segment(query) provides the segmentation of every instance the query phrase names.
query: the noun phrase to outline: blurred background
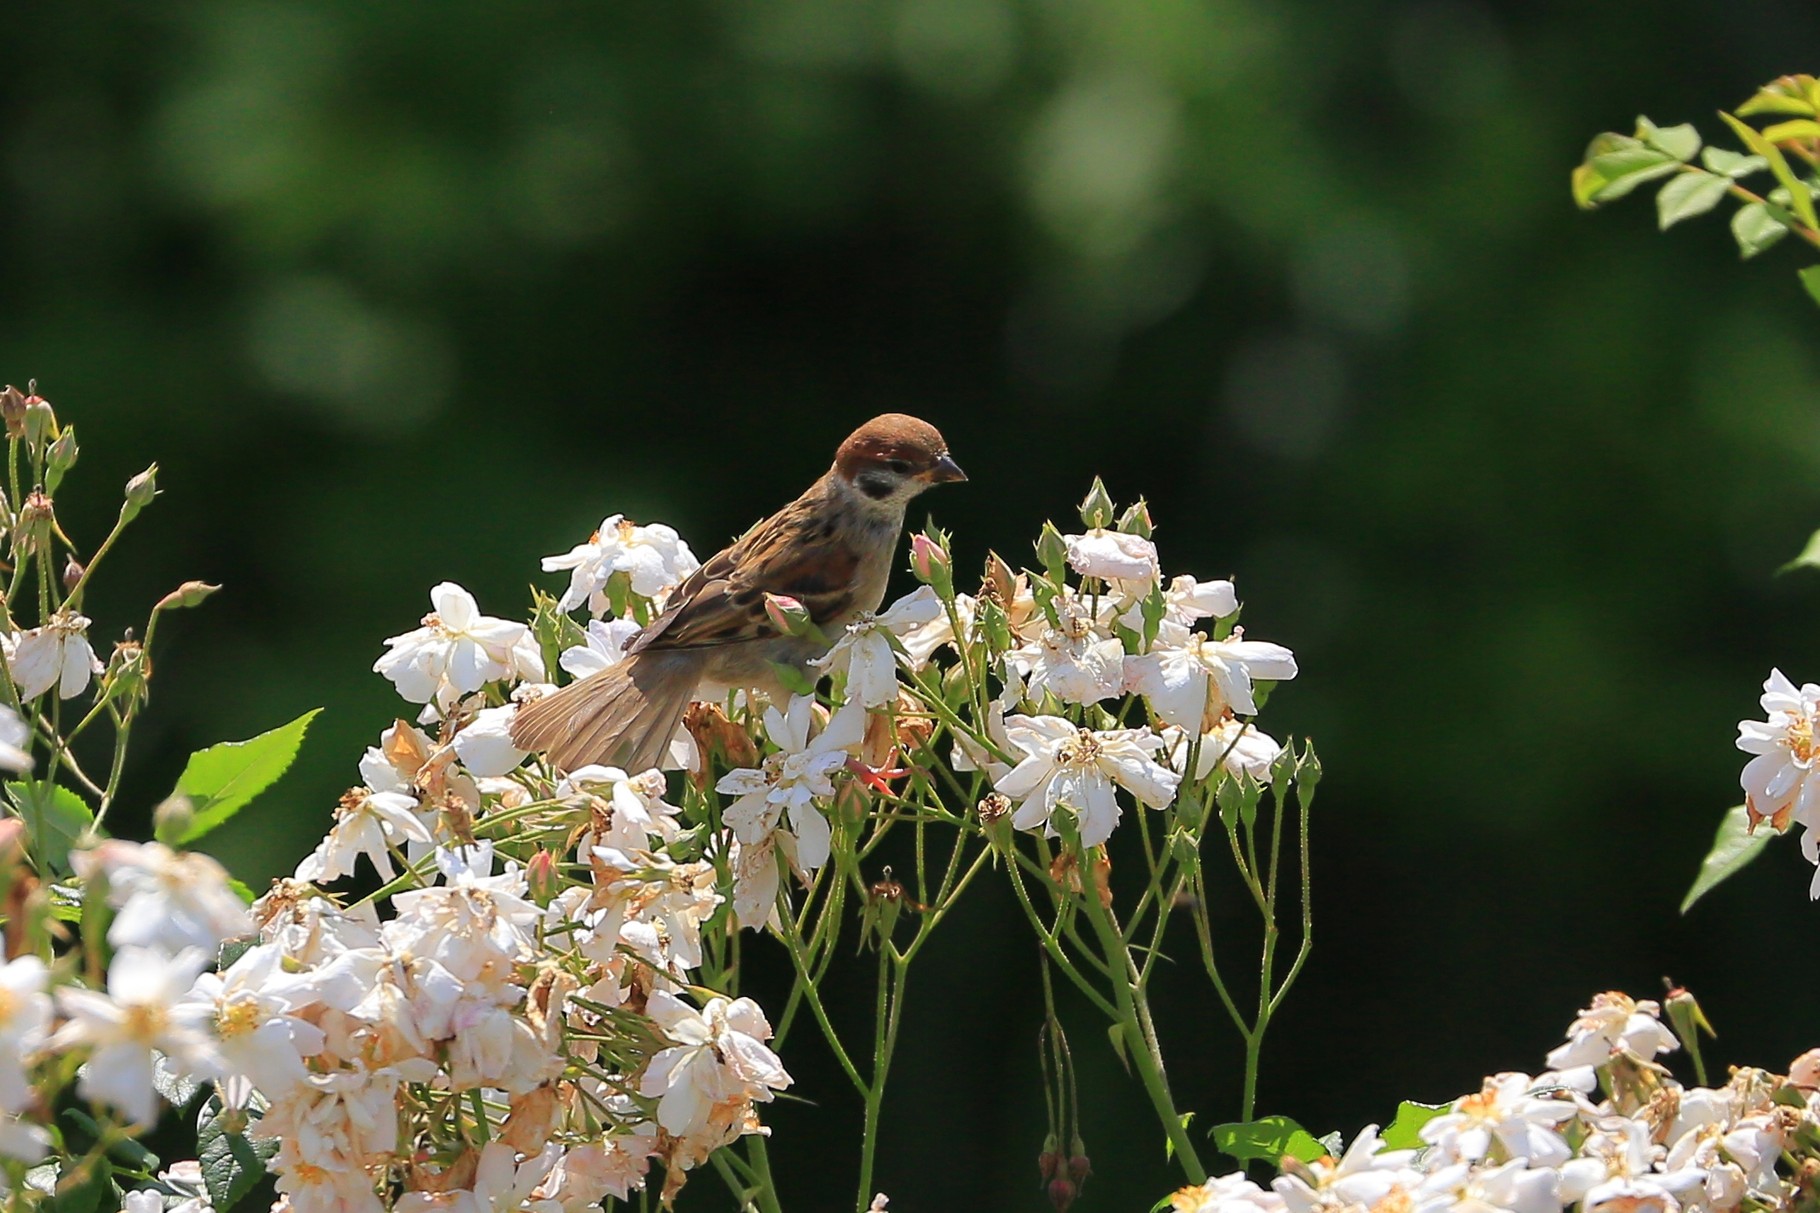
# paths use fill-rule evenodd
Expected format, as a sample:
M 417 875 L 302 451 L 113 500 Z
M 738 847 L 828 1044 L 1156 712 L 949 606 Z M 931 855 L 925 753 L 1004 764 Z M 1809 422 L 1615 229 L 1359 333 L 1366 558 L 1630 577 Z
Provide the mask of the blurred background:
M 171 618 L 131 776 L 141 810 L 165 793 L 189 750 L 327 707 L 281 790 L 211 846 L 256 887 L 307 853 L 370 741 L 403 707 L 371 666 L 384 638 L 415 626 L 437 580 L 462 582 L 493 615 L 522 613 L 542 555 L 565 551 L 610 512 L 675 524 L 703 556 L 810 482 L 854 423 L 881 410 L 911 410 L 941 425 L 973 481 L 924 499 L 972 568 L 990 546 L 1023 560 L 1044 516 L 1067 517 L 1097 472 L 1120 501 L 1149 496 L 1167 570 L 1237 577 L 1251 634 L 1294 647 L 1303 673 L 1269 703 L 1267 731 L 1316 738 L 1327 769 L 1316 812 L 1316 951 L 1267 1048 L 1260 1108 L 1350 1135 L 1406 1099 L 1449 1099 L 1498 1069 L 1533 1069 L 1594 991 L 1690 984 L 1718 1027 L 1721 1059 L 1777 1067 L 1819 1040 L 1820 971 L 1796 958 L 1809 870 L 1790 841 L 1683 918 L 1676 911 L 1743 763 L 1731 742 L 1771 666 L 1820 679 L 1820 577 L 1771 575 L 1820 523 L 1820 325 L 1787 245 L 1743 266 L 1717 217 L 1658 234 L 1645 196 L 1590 216 L 1570 204 L 1566 174 L 1597 130 L 1714 118 L 1776 74 L 1817 68 L 1786 48 L 1820 45 L 1820 16 L 1807 4 L 1620 0 L 1600 5 L 1361 0 L 894 0 L 680 1 L 662 6 L 312 3 L 30 6 L 14 11 L 1 133 L 0 247 L 9 274 L 0 377 L 38 383 L 84 442 L 59 515 L 81 545 L 100 541 L 128 475 L 157 458 L 164 490 L 90 596 L 100 641 L 191 576 L 226 584 L 205 609 Z M 877 1177 L 894 1210 L 1041 1209 L 1034 951 L 1002 887 L 987 882 L 917 970 Z M 1113 1060 L 1100 1025 L 1071 1007 L 1095 1178 L 1080 1208 L 1144 1208 L 1176 1182 L 1141 1092 Z M 859 1107 L 806 1028 L 784 1050 L 804 1097 L 770 1114 L 787 1206 L 832 1209 L 849 1196 Z M 1240 1047 L 1196 968 L 1163 978 L 1160 1019 L 1179 1099 L 1205 1126 L 1237 1115 Z M 835 974 L 840 1012 L 862 1020 L 871 998 L 863 961 Z M 726 1205 L 709 1176 L 684 1192 L 684 1209 Z

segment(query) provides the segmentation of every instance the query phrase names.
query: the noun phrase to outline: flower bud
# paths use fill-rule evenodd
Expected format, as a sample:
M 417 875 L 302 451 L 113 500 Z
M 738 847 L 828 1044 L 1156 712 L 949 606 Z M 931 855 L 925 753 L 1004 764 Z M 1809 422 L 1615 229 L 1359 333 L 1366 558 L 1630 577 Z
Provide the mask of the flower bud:
M 1116 508 L 1100 478 L 1096 476 L 1087 495 L 1080 505 L 1079 511 L 1083 524 L 1091 529 L 1106 528 L 1113 524 Z
M 989 551 L 986 559 L 980 596 L 1007 607 L 1014 601 L 1016 594 L 1016 577 L 1007 562 L 996 551 Z
M 525 873 L 531 899 L 541 908 L 547 908 L 561 890 L 561 881 L 555 853 L 540 847 L 527 861 Z
M 156 479 L 157 465 L 154 461 L 147 469 L 131 478 L 127 483 L 125 490 L 125 499 L 121 512 L 121 521 L 129 521 L 157 495 Z
M 793 636 L 807 636 L 816 627 L 806 607 L 797 598 L 766 592 L 764 598 L 766 615 L 772 626 L 781 632 Z
M 155 610 L 191 608 L 201 604 L 204 600 L 219 590 L 220 586 L 192 579 L 183 583 L 175 590 L 163 597 L 156 605 Z
M 1060 1174 L 1065 1163 L 1059 1148 L 1059 1143 L 1054 1133 L 1046 1135 L 1043 1149 L 1038 1158 L 1039 1175 L 1042 1182 L 1046 1184 Z
M 1046 1190 L 1051 1204 L 1060 1213 L 1064 1213 L 1073 1203 L 1077 1194 L 1077 1188 L 1069 1179 L 1058 1177 L 1049 1183 Z
M 1072 1178 L 1077 1189 L 1087 1183 L 1087 1177 L 1094 1172 L 1094 1165 L 1087 1157 L 1087 1144 L 1081 1141 L 1081 1135 L 1076 1133 L 1068 1158 L 1068 1178 Z
M 35 447 L 45 441 L 48 436 L 56 436 L 57 426 L 54 411 L 49 402 L 38 396 L 33 395 L 27 398 L 24 420 L 25 437 L 28 443 Z
M 1128 508 L 1118 521 L 1117 530 L 1124 533 L 1133 534 L 1147 539 L 1153 536 L 1153 523 L 1146 503 L 1141 497 L 1138 502 Z
M 951 557 L 940 542 L 926 533 L 919 533 L 911 538 L 911 567 L 918 580 L 933 587 L 944 602 L 951 601 L 953 594 L 953 583 Z
M 1322 766 L 1311 741 L 1305 741 L 1296 769 L 1296 783 L 1298 800 L 1304 809 L 1311 808 L 1318 783 L 1322 776 Z
M 64 474 L 75 465 L 79 452 L 74 426 L 65 429 L 50 446 L 47 452 L 46 490 L 54 493 Z
M 4 421 L 7 437 L 16 439 L 23 437 L 25 433 L 24 423 L 27 395 L 9 383 L 0 394 L 0 420 Z
M 62 577 L 62 581 L 65 591 L 72 591 L 81 581 L 86 571 L 84 566 L 72 556 L 67 558 Z
M 1067 549 L 1065 542 L 1053 523 L 1045 521 L 1036 544 L 1036 554 L 1049 578 L 1058 585 L 1063 581 L 1066 567 Z
M 153 827 L 155 839 L 167 846 L 177 847 L 193 825 L 195 817 L 193 804 L 187 796 L 174 795 L 157 804 L 153 812 Z

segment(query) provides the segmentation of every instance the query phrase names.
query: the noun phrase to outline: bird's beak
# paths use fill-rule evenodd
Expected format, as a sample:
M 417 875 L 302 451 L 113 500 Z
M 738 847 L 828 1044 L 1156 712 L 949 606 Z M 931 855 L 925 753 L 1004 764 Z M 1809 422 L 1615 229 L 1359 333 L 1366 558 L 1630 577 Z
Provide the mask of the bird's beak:
M 934 484 L 966 481 L 968 477 L 951 456 L 944 452 L 938 458 L 928 472 L 929 481 Z

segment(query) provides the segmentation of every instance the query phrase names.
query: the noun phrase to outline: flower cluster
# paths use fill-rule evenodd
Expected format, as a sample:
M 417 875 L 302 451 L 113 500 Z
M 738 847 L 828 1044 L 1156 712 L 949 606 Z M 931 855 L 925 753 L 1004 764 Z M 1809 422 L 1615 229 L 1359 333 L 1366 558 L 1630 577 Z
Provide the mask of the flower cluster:
M 1271 684 L 1297 673 L 1289 650 L 1245 637 L 1232 583 L 1163 575 L 1142 503 L 1117 521 L 1090 499 L 1079 534 L 1046 528 L 1034 571 L 991 558 L 977 593 L 956 592 L 945 538 L 915 536 L 911 560 L 920 588 L 839 628 L 788 696 L 741 691 L 690 705 L 659 769 L 559 768 L 513 744 L 521 705 L 611 666 L 700 563 L 673 529 L 609 517 L 588 541 L 542 564 L 570 578 L 559 596 L 538 594 L 526 623 L 489 615 L 463 586 L 439 583 L 419 627 L 392 636 L 374 666 L 410 706 L 367 747 L 317 846 L 256 901 L 208 857 L 179 849 L 247 796 L 186 779 L 158 812 L 158 842 L 109 840 L 96 822 L 47 859 L 42 825 L 20 849 L 0 833 L 0 902 L 26 912 L 8 926 L 0 1005 L 0 1173 L 42 1163 L 52 1185 L 93 1172 L 112 1144 L 212 1091 L 199 1113 L 236 1168 L 253 1158 L 277 1175 L 278 1210 L 587 1209 L 659 1186 L 665 1203 L 704 1165 L 746 1194 L 766 1187 L 761 1108 L 791 1085 L 780 1041 L 799 1011 L 827 1036 L 865 1101 L 869 1143 L 895 1030 L 884 1030 L 862 1078 L 814 989 L 838 950 L 855 895 L 864 943 L 881 953 L 879 1005 L 896 1023 L 904 970 L 958 895 L 1001 856 L 1029 914 L 1026 871 L 1056 917 L 1111 903 L 1106 846 L 1137 812 L 1158 888 L 1199 888 L 1198 851 L 1209 829 L 1255 831 L 1260 795 L 1296 785 L 1304 817 L 1318 766 L 1252 725 Z M 42 619 L 0 630 L 16 713 L 0 701 L 0 769 L 32 771 L 36 745 L 87 783 L 58 734 L 54 704 L 98 688 L 76 732 L 106 718 L 123 739 L 142 698 L 152 626 L 103 664 L 88 643 L 77 572 L 67 597 L 47 589 Z M 168 1204 L 198 1213 L 253 1182 L 222 1173 L 217 1163 L 111 1169 L 114 1194 L 132 1209 Z M 798 980 L 777 1024 L 740 988 L 743 939 L 778 938 Z M 47 1113 L 66 1085 L 94 1111 L 93 1147 L 70 1148 Z M 38 822 L 92 811 L 50 780 L 29 784 L 15 815 Z M 1175 901 L 1150 894 L 1126 912 L 1124 931 L 1157 933 Z M 1274 913 L 1276 877 L 1245 871 L 1259 905 Z M 211 588 L 191 582 L 156 608 L 192 606 Z M 123 522 L 150 499 L 149 483 L 130 487 Z M 881 858 L 900 853 L 913 869 L 900 883 Z M 1249 839 L 1234 855 L 1278 855 Z M 113 786 L 88 786 L 106 813 Z M 1171 843 L 1151 848 L 1151 817 Z M 798 626 L 781 599 L 777 627 Z M 1129 954 L 1097 970 L 1126 973 Z
M 1678 1047 L 1656 1003 L 1607 992 L 1592 1000 L 1538 1075 L 1503 1073 L 1486 1079 L 1481 1090 L 1461 1097 L 1414 1130 L 1396 1125 L 1398 1140 L 1388 1145 L 1372 1125 L 1337 1156 L 1284 1157 L 1279 1175 L 1262 1187 L 1239 1171 L 1176 1192 L 1169 1204 L 1180 1213 L 1346 1213 L 1393 1209 L 1424 1213 L 1555 1213 L 1575 1206 L 1583 1213 L 1690 1213 L 1797 1207 L 1820 1156 L 1820 1049 L 1795 1059 L 1786 1076 L 1737 1067 L 1723 1087 L 1682 1086 L 1656 1058 Z

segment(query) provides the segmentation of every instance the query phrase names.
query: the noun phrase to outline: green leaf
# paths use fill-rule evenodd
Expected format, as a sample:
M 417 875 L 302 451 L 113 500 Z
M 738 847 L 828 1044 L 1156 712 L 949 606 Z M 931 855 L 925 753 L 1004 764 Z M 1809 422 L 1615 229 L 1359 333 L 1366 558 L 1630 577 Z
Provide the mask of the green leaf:
M 1593 157 L 1587 164 L 1598 181 L 1590 193 L 1589 203 L 1595 204 L 1608 202 L 1624 196 L 1643 183 L 1677 172 L 1680 162 L 1666 152 L 1634 142 L 1632 146 Z
M 84 1165 L 70 1169 L 58 1182 L 55 1195 L 43 1206 L 56 1213 L 95 1213 L 102 1209 L 119 1206 L 112 1181 L 113 1167 L 107 1156 L 88 1158 Z
M 1768 248 L 1787 235 L 1789 229 L 1776 219 L 1763 203 L 1747 203 L 1734 213 L 1731 222 L 1731 230 L 1744 258 L 1750 258 Z
M 1452 1104 L 1426 1104 L 1414 1101 L 1402 1101 L 1399 1105 L 1397 1114 L 1390 1126 L 1383 1131 L 1381 1139 L 1386 1149 L 1409 1149 L 1420 1148 L 1425 1144 L 1420 1137 L 1420 1129 L 1429 1121 L 1451 1110 Z
M 25 823 L 29 834 L 29 848 L 33 855 L 46 861 L 56 872 L 67 872 L 70 846 L 83 835 L 93 823 L 93 813 L 84 800 L 72 790 L 48 781 L 16 781 L 5 784 L 6 791 Z
M 1713 846 L 1702 862 L 1699 874 L 1682 902 L 1681 911 L 1684 915 L 1698 900 L 1713 888 L 1748 865 L 1762 850 L 1777 831 L 1768 828 L 1752 833 L 1746 806 L 1740 805 L 1727 810 L 1717 830 Z
M 250 1140 L 241 1132 L 229 1131 L 229 1118 L 233 1117 L 245 1122 L 247 1114 L 227 1113 L 218 1097 L 210 1097 L 197 1137 L 198 1158 L 211 1202 L 217 1213 L 226 1213 L 258 1184 L 266 1172 L 266 1163 L 276 1154 L 279 1144 L 277 1139 Z
M 194 817 L 178 841 L 188 845 L 228 820 L 287 770 L 297 755 L 307 729 L 321 709 L 312 709 L 289 723 L 245 741 L 222 743 L 191 754 L 172 794 L 190 799 Z
M 1286 1154 L 1305 1162 L 1311 1162 L 1328 1153 L 1320 1141 L 1291 1118 L 1280 1116 L 1271 1116 L 1248 1122 L 1235 1122 L 1217 1125 L 1210 1132 L 1216 1148 L 1242 1162 L 1262 1161 L 1275 1167 Z
M 1791 140 L 1820 138 L 1820 123 L 1810 119 L 1796 119 L 1775 124 L 1762 130 L 1763 138 L 1773 143 L 1780 143 Z
M 1817 110 L 1806 85 L 1812 85 L 1812 77 L 1784 76 L 1765 86 L 1737 109 L 1738 114 L 1745 116 L 1767 113 L 1804 115 L 1813 116 Z
M 1659 230 L 1666 230 L 1676 223 L 1711 210 L 1727 193 L 1731 185 L 1728 178 L 1696 170 L 1684 172 L 1666 183 L 1657 196 Z
M 1813 199 L 1806 186 L 1797 179 L 1780 150 L 1761 133 L 1732 115 L 1722 111 L 1720 115 L 1754 153 L 1765 158 L 1772 172 L 1783 187 L 1790 191 L 1794 213 L 1811 230 L 1820 231 L 1820 217 L 1816 216 Z
M 1820 568 L 1820 531 L 1816 531 L 1809 539 L 1800 554 L 1776 570 L 1778 575 L 1803 567 L 1813 567 Z M 1802 272 L 1804 283 L 1808 282 L 1810 273 L 1819 267 L 1813 267 Z M 1810 284 L 1809 289 L 1811 293 L 1815 288 Z
M 1691 123 L 1662 128 L 1657 127 L 1645 117 L 1638 118 L 1637 138 L 1682 162 L 1690 161 L 1700 149 L 1702 141 L 1695 127 Z
M 1130 1074 L 1130 1064 L 1127 1056 L 1122 1024 L 1114 1023 L 1108 1026 L 1108 1036 L 1114 1051 L 1126 1072 Z
M 1820 266 L 1811 266 L 1798 271 L 1798 275 L 1803 286 L 1816 303 L 1820 303 Z M 1811 539 L 1809 547 L 1814 547 Z
M 1706 169 L 1732 179 L 1736 179 L 1767 168 L 1767 161 L 1759 156 L 1749 155 L 1718 147 L 1706 147 L 1700 157 Z

